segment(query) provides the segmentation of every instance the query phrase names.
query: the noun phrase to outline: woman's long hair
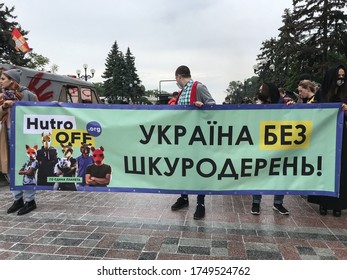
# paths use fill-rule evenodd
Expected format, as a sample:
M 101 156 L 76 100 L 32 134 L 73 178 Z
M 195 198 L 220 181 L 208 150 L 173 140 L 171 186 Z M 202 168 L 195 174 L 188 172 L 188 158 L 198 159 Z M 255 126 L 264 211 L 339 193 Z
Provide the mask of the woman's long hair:
M 343 69 L 345 71 L 345 75 L 347 74 L 345 65 L 340 64 L 327 70 L 326 74 L 325 74 L 323 82 L 320 89 L 319 96 L 319 101 L 322 102 L 342 102 L 347 103 L 347 84 L 345 79 L 345 81 L 341 86 L 337 86 L 338 74 L 339 69 Z M 345 78 L 346 80 L 346 75 Z

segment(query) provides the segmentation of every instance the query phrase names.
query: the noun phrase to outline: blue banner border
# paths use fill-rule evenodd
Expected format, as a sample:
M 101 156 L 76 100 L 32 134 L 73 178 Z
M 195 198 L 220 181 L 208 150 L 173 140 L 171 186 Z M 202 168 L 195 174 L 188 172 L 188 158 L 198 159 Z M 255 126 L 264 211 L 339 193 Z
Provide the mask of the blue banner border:
M 334 192 L 318 191 L 314 192 L 310 191 L 289 191 L 285 190 L 253 191 L 246 190 L 228 191 L 221 191 L 171 190 L 167 190 L 155 188 L 151 189 L 144 188 L 118 187 L 78 187 L 78 191 L 119 192 L 148 193 L 181 194 L 194 194 L 217 195 L 239 195 L 254 194 L 271 195 L 275 194 L 292 195 L 315 195 L 338 196 L 340 183 L 342 140 L 344 121 L 344 114 L 341 108 L 342 103 L 330 103 L 294 104 L 289 107 L 285 104 L 239 104 L 217 105 L 205 105 L 201 108 L 191 105 L 181 105 L 177 106 L 163 105 L 142 105 L 120 104 L 93 104 L 71 103 L 49 102 L 17 102 L 11 109 L 11 126 L 15 128 L 16 120 L 16 116 L 15 111 L 17 106 L 33 106 L 58 107 L 92 109 L 129 110 L 241 110 L 254 110 L 285 109 L 297 110 L 306 109 L 329 108 L 339 109 L 336 122 L 336 140 L 335 185 Z M 11 132 L 10 157 L 10 178 L 14 178 L 15 174 L 15 162 L 14 164 L 16 150 L 15 145 L 15 131 L 13 128 Z M 38 185 L 34 187 L 28 187 L 20 185 L 15 185 L 12 179 L 10 185 L 10 190 L 52 190 L 53 186 L 42 186 Z

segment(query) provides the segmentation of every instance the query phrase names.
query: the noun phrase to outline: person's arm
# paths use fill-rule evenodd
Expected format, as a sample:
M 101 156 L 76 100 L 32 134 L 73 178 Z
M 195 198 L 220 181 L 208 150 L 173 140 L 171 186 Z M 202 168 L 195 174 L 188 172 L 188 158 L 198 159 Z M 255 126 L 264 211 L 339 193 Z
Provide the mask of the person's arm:
M 216 104 L 215 100 L 213 98 L 205 85 L 198 83 L 197 86 L 196 91 L 197 89 L 196 101 L 195 105 L 199 107 L 201 107 L 205 104 L 212 105 Z
M 342 109 L 346 117 L 347 115 L 347 104 L 343 103 L 342 105 Z
M 108 185 L 110 183 L 112 171 L 111 166 L 107 165 L 104 165 L 105 171 L 102 173 L 106 175 L 103 177 L 97 177 L 91 176 L 88 178 L 91 182 L 92 185 L 98 184 L 99 185 Z M 88 171 L 88 166 L 87 168 L 87 173 L 91 173 L 89 172 Z M 87 174 L 86 176 L 86 183 L 87 181 Z
M 5 100 L 1 106 L 0 107 L 0 118 L 1 120 L 3 116 L 8 113 L 8 109 L 13 106 L 14 101 L 10 100 Z
M 93 181 L 100 185 L 108 185 L 110 182 L 111 174 L 107 173 L 109 174 L 106 174 L 105 178 L 101 178 L 93 177 L 89 178 L 92 180 L 90 181 Z
M 32 167 L 30 167 L 25 173 L 25 175 L 32 177 L 34 174 L 35 176 L 35 169 Z
M 93 183 L 93 180 L 91 179 L 91 175 L 87 173 L 86 172 L 85 177 L 86 185 L 89 185 Z
M 25 173 L 25 164 L 24 164 L 21 169 L 20 169 L 18 174 L 20 175 L 24 175 Z
M 2 105 L 1 108 L 3 111 L 6 111 L 7 109 L 12 107 L 14 103 L 14 101 L 12 100 L 5 100 Z
M 69 175 L 74 175 L 74 177 L 78 168 L 77 160 L 75 159 L 70 159 L 71 165 L 69 169 L 68 167 L 68 171 L 64 174 Z

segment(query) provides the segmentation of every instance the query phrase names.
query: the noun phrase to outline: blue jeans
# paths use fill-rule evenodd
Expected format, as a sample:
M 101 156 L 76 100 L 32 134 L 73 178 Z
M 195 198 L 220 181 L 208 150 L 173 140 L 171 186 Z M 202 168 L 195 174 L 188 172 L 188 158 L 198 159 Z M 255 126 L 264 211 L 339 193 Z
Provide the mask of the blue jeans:
M 274 204 L 283 204 L 284 195 L 274 195 Z M 251 196 L 253 197 L 253 203 L 260 204 L 262 197 L 262 195 L 255 195 Z
M 25 202 L 29 202 L 35 199 L 35 197 L 36 191 L 34 190 L 13 190 L 12 192 L 11 190 L 14 199 L 15 201 L 21 199 L 22 197 Z

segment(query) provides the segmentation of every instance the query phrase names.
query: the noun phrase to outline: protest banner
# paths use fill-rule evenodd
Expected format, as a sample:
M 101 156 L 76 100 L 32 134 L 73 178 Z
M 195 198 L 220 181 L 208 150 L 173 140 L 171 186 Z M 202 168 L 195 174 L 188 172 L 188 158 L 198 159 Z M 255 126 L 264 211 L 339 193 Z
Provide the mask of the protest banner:
M 332 104 L 260 105 L 249 104 L 235 105 L 205 105 L 202 109 L 192 106 L 71 104 L 18 102 L 13 109 L 11 157 L 11 189 L 23 189 L 54 190 L 59 183 L 69 183 L 76 186 L 76 190 L 89 191 L 210 194 L 312 194 L 338 196 L 339 184 L 343 115 L 340 103 Z M 51 185 L 37 183 L 37 185 L 27 186 L 23 183 L 23 176 L 18 173 L 27 159 L 25 146 L 41 146 L 42 134 L 51 133 L 51 150 L 66 161 L 72 161 L 76 169 L 68 172 L 54 172 L 46 179 Z M 106 165 L 111 175 L 109 183 L 104 185 L 83 186 L 83 176 L 77 176 L 79 166 L 75 165 L 82 143 L 89 144 L 103 154 L 102 164 Z M 70 157 L 66 157 L 62 151 L 63 147 L 70 150 Z M 39 165 L 38 172 L 45 167 Z

